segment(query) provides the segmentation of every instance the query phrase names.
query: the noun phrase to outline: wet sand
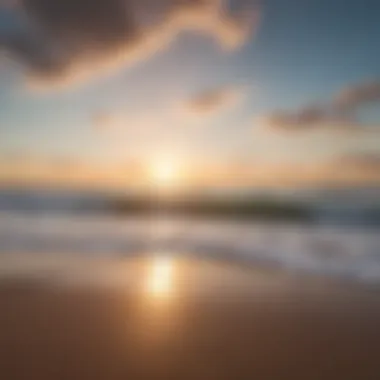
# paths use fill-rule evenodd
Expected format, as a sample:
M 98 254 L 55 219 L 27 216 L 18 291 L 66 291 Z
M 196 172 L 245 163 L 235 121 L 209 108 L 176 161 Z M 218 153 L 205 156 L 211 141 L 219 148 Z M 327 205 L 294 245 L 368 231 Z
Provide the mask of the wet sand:
M 76 262 L 59 266 L 50 265 L 31 277 L 10 275 L 0 283 L 0 378 L 6 380 L 42 380 L 191 379 L 237 379 L 372 380 L 380 378 L 380 295 L 379 290 L 320 279 L 297 278 L 283 274 L 192 258 L 157 258 L 119 259 L 111 264 L 100 260 L 96 263 Z

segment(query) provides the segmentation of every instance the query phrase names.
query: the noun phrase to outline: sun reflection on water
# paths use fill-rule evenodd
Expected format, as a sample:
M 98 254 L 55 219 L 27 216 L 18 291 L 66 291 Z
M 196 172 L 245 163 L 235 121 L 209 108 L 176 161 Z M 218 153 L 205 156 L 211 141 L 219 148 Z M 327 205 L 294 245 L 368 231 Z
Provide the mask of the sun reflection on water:
M 141 279 L 141 291 L 135 311 L 137 312 L 136 316 L 134 333 L 140 348 L 149 350 L 156 349 L 174 339 L 177 328 L 178 318 L 178 309 L 177 300 L 175 296 L 177 290 L 176 281 L 178 273 L 177 260 L 172 256 L 166 253 L 157 252 L 145 261 L 143 272 Z
M 150 298 L 157 299 L 165 298 L 171 295 L 173 291 L 174 263 L 173 259 L 169 256 L 163 254 L 159 254 L 152 258 L 152 260 L 147 277 L 147 291 Z

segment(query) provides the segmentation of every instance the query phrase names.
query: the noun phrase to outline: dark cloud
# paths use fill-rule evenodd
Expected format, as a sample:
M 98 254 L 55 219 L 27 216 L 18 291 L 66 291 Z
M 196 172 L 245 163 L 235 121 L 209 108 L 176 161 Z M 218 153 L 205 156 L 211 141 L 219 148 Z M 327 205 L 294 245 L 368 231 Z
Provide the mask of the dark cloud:
M 225 46 L 235 47 L 245 41 L 256 19 L 240 18 L 223 8 L 223 0 L 50 0 L 19 0 L 19 6 L 16 11 L 20 26 L 11 32 L 0 33 L 0 47 L 25 65 L 34 77 L 47 80 L 64 80 L 91 75 L 97 70 L 121 65 L 150 55 L 169 43 L 182 30 L 198 30 L 214 36 Z
M 361 107 L 374 102 L 380 102 L 380 82 L 373 81 L 348 87 L 341 91 L 328 102 L 319 106 L 309 106 L 291 111 L 278 111 L 261 117 L 259 121 L 265 125 L 271 127 L 290 130 L 297 129 L 308 130 L 325 126 L 332 128 L 350 130 L 364 127 L 358 120 L 357 112 Z

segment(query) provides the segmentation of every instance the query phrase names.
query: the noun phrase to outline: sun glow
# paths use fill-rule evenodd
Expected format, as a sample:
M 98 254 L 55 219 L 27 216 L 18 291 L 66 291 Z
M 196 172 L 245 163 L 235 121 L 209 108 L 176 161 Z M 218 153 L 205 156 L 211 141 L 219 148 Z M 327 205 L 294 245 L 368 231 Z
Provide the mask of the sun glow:
M 151 172 L 151 174 L 153 179 L 157 184 L 164 185 L 171 184 L 175 181 L 178 176 L 178 169 L 174 163 L 169 161 L 163 161 L 155 163 L 152 167 Z
M 174 159 L 161 159 L 153 162 L 150 166 L 148 175 L 151 181 L 153 186 L 159 188 L 164 189 L 173 188 L 179 186 L 181 180 L 182 170 L 178 164 Z
M 148 291 L 150 295 L 154 298 L 161 298 L 169 295 L 172 289 L 173 271 L 174 270 L 173 265 L 174 265 L 172 260 L 170 257 L 160 256 L 153 259 L 152 264 L 148 278 Z

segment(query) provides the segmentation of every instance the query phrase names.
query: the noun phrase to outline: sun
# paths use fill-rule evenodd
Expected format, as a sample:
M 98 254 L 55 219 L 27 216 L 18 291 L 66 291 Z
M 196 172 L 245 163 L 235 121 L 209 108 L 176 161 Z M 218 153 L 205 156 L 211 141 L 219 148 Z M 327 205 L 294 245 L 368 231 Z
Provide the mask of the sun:
M 150 172 L 150 176 L 154 184 L 160 187 L 165 187 L 174 185 L 178 182 L 180 173 L 179 167 L 173 161 L 165 160 L 160 160 L 162 161 L 157 161 L 151 165 Z

